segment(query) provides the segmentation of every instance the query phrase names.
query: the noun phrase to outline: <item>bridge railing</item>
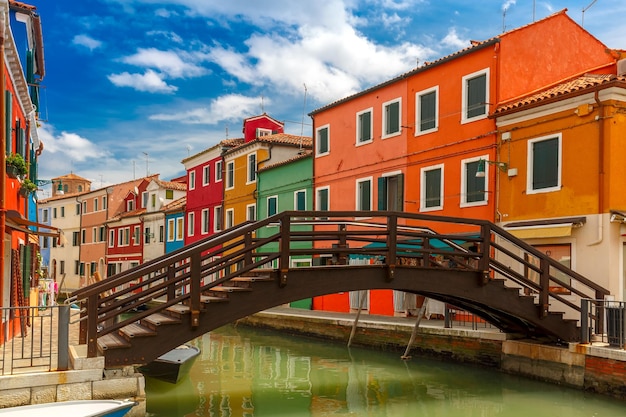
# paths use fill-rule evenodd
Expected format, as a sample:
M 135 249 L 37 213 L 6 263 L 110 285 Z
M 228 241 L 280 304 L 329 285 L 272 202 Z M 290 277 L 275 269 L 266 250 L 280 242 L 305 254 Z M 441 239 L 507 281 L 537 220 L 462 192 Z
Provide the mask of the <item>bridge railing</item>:
M 81 301 L 83 308 L 80 342 L 88 344 L 88 356 L 97 356 L 97 339 L 143 318 L 182 302 L 189 306 L 193 325 L 199 325 L 202 295 L 211 289 L 247 272 L 262 268 L 279 271 L 279 285 L 287 286 L 292 260 L 302 258 L 311 259 L 314 265 L 321 267 L 337 265 L 348 267 L 350 258 L 368 258 L 387 267 L 388 278 L 392 280 L 396 267 L 463 269 L 482 272 L 484 285 L 491 279 L 505 279 L 525 292 L 536 296 L 539 304 L 538 314 L 547 314 L 554 302 L 580 313 L 580 298 L 603 298 L 607 291 L 488 221 L 408 213 L 371 211 L 343 212 L 288 211 L 257 222 L 247 222 L 76 291 L 71 296 L 69 301 Z M 132 316 L 124 315 L 132 311 Z

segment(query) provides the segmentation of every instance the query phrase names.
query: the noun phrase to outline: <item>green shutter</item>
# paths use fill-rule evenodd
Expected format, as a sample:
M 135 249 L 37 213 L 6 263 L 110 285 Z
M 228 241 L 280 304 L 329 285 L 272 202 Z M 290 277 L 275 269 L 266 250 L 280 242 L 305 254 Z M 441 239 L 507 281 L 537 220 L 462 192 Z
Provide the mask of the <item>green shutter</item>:
M 404 204 L 404 188 L 403 184 L 404 182 L 403 180 L 404 174 L 401 173 L 396 176 L 397 180 L 396 203 L 394 210 L 400 211 L 404 211 L 403 202 Z
M 557 137 L 550 139 L 533 143 L 533 183 L 532 185 L 533 189 L 540 189 L 554 187 L 558 186 L 558 173 L 560 168 L 558 165 L 558 159 L 559 141 Z
M 436 128 L 436 93 L 435 91 L 420 96 L 420 126 L 419 130 L 424 131 Z
M 379 177 L 378 180 L 378 210 L 387 210 L 387 178 L 385 177 Z
M 479 161 L 475 161 L 466 164 L 466 201 L 467 203 L 483 201 L 485 200 L 485 177 L 476 177 L 476 173 L 478 169 Z
M 473 118 L 485 114 L 486 110 L 486 75 L 484 74 L 477 77 L 467 80 L 467 118 Z
M 425 195 L 425 207 L 436 207 L 441 205 L 441 169 L 433 169 L 425 173 L 425 180 L 426 184 Z
M 13 154 L 12 129 L 13 125 L 12 108 L 12 93 L 6 89 L 5 94 L 5 112 L 6 134 L 6 151 L 8 155 Z
M 399 115 L 400 115 L 399 102 L 389 103 L 385 109 L 386 113 L 386 134 L 390 134 L 398 132 L 400 130 L 400 126 Z

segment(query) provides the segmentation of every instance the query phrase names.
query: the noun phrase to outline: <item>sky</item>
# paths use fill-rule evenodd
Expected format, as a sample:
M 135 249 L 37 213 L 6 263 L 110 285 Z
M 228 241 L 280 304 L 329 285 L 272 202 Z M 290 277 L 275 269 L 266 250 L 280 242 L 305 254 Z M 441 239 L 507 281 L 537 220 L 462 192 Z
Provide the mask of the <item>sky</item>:
M 165 181 L 185 174 L 182 160 L 212 146 L 225 138 L 241 138 L 243 119 L 265 113 L 285 123 L 286 133 L 312 136 L 310 111 L 395 77 L 418 66 L 470 46 L 470 40 L 485 40 L 567 8 L 569 16 L 610 48 L 626 48 L 622 20 L 613 16 L 626 16 L 626 3 L 622 0 L 478 0 L 88 0 L 22 0 L 36 7 L 42 21 L 46 75 L 42 82 L 39 136 L 45 147 L 39 159 L 39 179 L 51 179 L 71 172 L 92 181 L 92 190 L 156 173 Z M 49 186 L 38 196 L 49 197 Z

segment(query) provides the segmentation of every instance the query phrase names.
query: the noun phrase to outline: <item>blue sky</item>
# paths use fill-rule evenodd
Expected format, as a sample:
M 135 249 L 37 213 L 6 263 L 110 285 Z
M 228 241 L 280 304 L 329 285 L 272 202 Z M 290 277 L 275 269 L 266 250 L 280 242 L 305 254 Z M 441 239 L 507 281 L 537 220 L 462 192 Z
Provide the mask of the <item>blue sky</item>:
M 39 134 L 46 146 L 40 160 L 40 179 L 47 179 L 73 172 L 92 181 L 92 189 L 158 172 L 164 181 L 185 173 L 181 160 L 211 146 L 225 138 L 241 137 L 242 119 L 265 112 L 285 123 L 287 133 L 311 135 L 309 111 L 394 77 L 415 67 L 417 62 L 429 61 L 469 46 L 469 40 L 482 40 L 542 18 L 566 7 L 571 18 L 583 26 L 610 48 L 626 48 L 621 20 L 614 17 L 626 15 L 626 4 L 623 0 L 543 1 L 521 0 L 321 0 L 313 1 L 281 0 L 30 0 L 42 18 L 46 67 L 41 113 L 42 123 Z

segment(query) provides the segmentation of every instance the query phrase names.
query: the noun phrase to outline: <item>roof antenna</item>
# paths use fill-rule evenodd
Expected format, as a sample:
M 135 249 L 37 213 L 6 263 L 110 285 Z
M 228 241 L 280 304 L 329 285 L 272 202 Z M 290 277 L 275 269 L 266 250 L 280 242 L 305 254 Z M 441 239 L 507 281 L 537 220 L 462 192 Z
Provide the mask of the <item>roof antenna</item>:
M 307 91 L 308 91 L 305 83 L 303 83 L 304 89 L 304 101 L 303 108 L 301 125 L 300 144 L 300 151 L 302 151 L 302 146 L 303 146 L 302 142 L 303 138 L 304 122 L 305 113 L 306 111 Z
M 502 8 L 503 16 L 503 30 L 502 28 L 503 34 L 506 30 L 506 23 L 505 25 L 506 14 L 508 10 L 511 5 L 515 5 L 516 0 L 508 0 L 503 4 Z
M 582 16 L 581 27 L 584 27 L 584 16 L 586 11 L 594 5 L 597 1 L 598 0 L 593 0 L 588 6 L 582 9 Z
M 261 106 L 262 114 L 265 114 L 264 105 L 264 98 L 265 97 L 261 96 Z
M 226 139 L 228 139 L 229 131 L 228 125 L 226 125 L 225 128 L 225 133 Z

